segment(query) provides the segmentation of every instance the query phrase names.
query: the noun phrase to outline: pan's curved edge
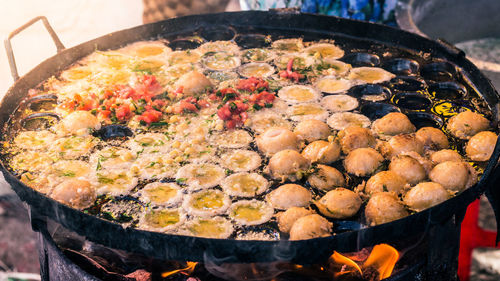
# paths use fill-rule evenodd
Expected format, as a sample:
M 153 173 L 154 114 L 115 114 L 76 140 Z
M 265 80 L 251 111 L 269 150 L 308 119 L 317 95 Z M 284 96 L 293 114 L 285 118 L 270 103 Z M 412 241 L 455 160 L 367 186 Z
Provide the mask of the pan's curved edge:
M 164 234 L 133 229 L 124 228 L 119 225 L 84 213 L 61 204 L 24 185 L 2 165 L 1 169 L 6 179 L 22 200 L 30 204 L 35 211 L 54 219 L 64 226 L 93 241 L 111 247 L 144 254 L 162 259 L 202 261 L 207 254 L 232 262 L 249 262 L 281 260 L 291 260 L 298 263 L 312 262 L 324 259 L 335 250 L 346 252 L 384 242 L 389 242 L 405 234 L 425 230 L 424 224 L 442 222 L 458 211 L 462 211 L 476 198 L 482 193 L 484 186 L 480 183 L 457 196 L 437 206 L 397 221 L 359 230 L 355 232 L 346 232 L 330 237 L 299 241 L 239 241 L 212 239 Z M 454 57 L 434 41 L 422 38 L 410 33 L 383 26 L 356 21 L 316 15 L 286 15 L 269 12 L 235 12 L 178 18 L 136 27 L 112 33 L 68 49 L 53 57 L 48 59 L 20 79 L 10 89 L 0 105 L 0 121 L 5 125 L 20 98 L 20 93 L 26 93 L 28 89 L 35 86 L 33 80 L 43 81 L 44 71 L 51 75 L 67 66 L 82 56 L 95 50 L 115 47 L 138 40 L 166 35 L 174 36 L 185 31 L 174 33 L 171 29 L 185 27 L 193 30 L 205 23 L 216 24 L 225 24 L 235 21 L 239 22 L 234 26 L 243 26 L 265 19 L 261 26 L 268 28 L 297 29 L 286 21 L 304 19 L 296 24 L 301 28 L 318 33 L 343 34 L 341 30 L 352 36 L 363 36 L 367 39 L 408 47 L 413 44 L 426 50 L 449 58 L 465 69 L 470 75 L 489 103 L 498 100 L 498 96 L 487 79 L 483 77 L 474 65 L 465 59 Z M 331 30 L 334 25 L 338 30 Z

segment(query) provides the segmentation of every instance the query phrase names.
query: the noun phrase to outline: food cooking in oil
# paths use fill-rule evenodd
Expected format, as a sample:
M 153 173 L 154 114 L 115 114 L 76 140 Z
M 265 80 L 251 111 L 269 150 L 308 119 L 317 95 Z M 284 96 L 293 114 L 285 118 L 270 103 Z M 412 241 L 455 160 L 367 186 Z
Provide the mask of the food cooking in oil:
M 482 164 L 490 158 L 497 136 L 485 111 L 471 103 L 459 103 L 431 93 L 426 81 L 418 76 L 418 64 L 432 63 L 432 58 L 414 60 L 416 71 L 407 76 L 394 73 L 384 63 L 398 58 L 388 52 L 373 51 L 377 64 L 369 67 L 350 64 L 342 58 L 355 52 L 331 40 L 309 42 L 300 38 L 280 38 L 265 47 L 244 50 L 232 41 L 207 42 L 196 49 L 172 50 L 162 41 L 137 42 L 116 50 L 96 51 L 29 92 L 26 103 L 20 107 L 13 122 L 20 122 L 2 149 L 10 167 L 26 185 L 65 205 L 129 226 L 150 231 L 212 238 L 248 239 L 244 231 L 259 232 L 253 239 L 286 239 L 297 240 L 334 235 L 340 220 L 356 221 L 365 227 L 389 222 L 430 208 L 458 194 L 476 183 L 482 171 Z M 455 77 L 471 99 L 476 94 L 463 78 Z M 25 120 L 50 117 L 43 127 Z M 30 101 L 46 96 L 43 107 L 30 106 Z M 428 108 L 415 107 L 413 97 L 430 104 Z M 263 235 L 271 228 L 280 234 L 275 236 Z M 432 122 L 424 122 L 421 116 L 430 116 Z

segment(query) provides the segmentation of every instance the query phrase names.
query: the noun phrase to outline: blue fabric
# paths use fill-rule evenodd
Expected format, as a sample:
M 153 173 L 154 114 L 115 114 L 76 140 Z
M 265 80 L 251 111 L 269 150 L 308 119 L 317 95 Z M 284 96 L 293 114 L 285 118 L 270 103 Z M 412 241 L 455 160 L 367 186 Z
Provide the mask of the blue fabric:
M 361 20 L 384 23 L 391 25 L 395 25 L 394 10 L 397 0 L 239 0 L 245 2 L 250 9 L 266 10 L 272 8 L 295 7 L 300 7 L 302 12 L 323 14 Z

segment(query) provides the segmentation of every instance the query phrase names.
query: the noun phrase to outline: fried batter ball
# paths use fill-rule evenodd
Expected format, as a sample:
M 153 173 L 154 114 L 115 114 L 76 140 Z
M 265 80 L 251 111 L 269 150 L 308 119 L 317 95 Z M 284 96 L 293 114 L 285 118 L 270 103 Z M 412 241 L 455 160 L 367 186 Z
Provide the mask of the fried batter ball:
M 446 161 L 459 161 L 457 162 L 463 161 L 463 159 L 461 155 L 456 151 L 449 149 L 442 149 L 444 150 L 437 151 L 433 153 L 430 155 L 430 159 L 435 165 Z
M 298 219 L 305 216 L 310 215 L 314 213 L 312 210 L 301 207 L 291 207 L 285 211 L 277 214 L 276 215 L 277 220 L 280 231 L 285 233 L 289 233 L 292 226 Z
M 327 217 L 331 218 L 340 219 L 345 219 L 354 216 L 359 210 L 361 206 L 362 201 L 358 194 L 348 189 L 342 188 L 337 188 L 326 193 L 322 198 L 315 202 L 316 206 L 317 206 L 320 213 Z
M 372 125 L 372 130 L 377 134 L 382 137 L 393 136 L 400 134 L 406 134 L 415 132 L 416 128 L 411 122 L 405 114 L 397 112 L 391 112 L 381 118 L 374 121 Z
M 435 166 L 430 173 L 429 177 L 432 181 L 440 184 L 446 189 L 453 192 L 459 192 L 471 186 L 477 182 L 477 174 L 473 167 L 471 167 L 468 163 L 464 162 L 449 161 L 445 161 Z
M 375 172 L 381 165 L 384 159 L 375 149 L 371 148 L 359 148 L 350 152 L 347 156 L 344 161 L 344 166 L 347 172 L 354 175 L 359 176 L 367 176 Z
M 312 142 L 317 140 L 326 139 L 330 134 L 330 130 L 329 126 L 325 123 L 321 121 L 314 119 L 309 119 L 299 122 L 293 131 L 299 138 L 308 142 Z
M 440 130 L 436 128 L 432 127 L 423 127 L 418 130 L 415 135 L 418 140 L 423 144 L 426 149 L 436 150 L 445 149 L 449 147 L 449 142 L 447 136 Z
M 184 96 L 192 96 L 204 92 L 208 88 L 212 87 L 213 85 L 207 77 L 201 73 L 197 71 L 192 71 L 185 74 L 180 77 L 176 82 L 174 86 L 176 90 L 181 89 Z
M 393 193 L 387 192 L 382 192 L 378 193 L 375 193 L 369 200 L 365 208 L 365 216 L 369 225 L 376 225 L 385 223 L 389 222 L 405 217 L 409 215 L 403 204 Z
M 450 194 L 441 184 L 433 182 L 423 182 L 418 184 L 405 194 L 403 201 L 407 206 L 413 210 L 417 211 L 421 211 L 436 205 L 450 198 Z
M 285 210 L 292 207 L 303 207 L 308 206 L 310 201 L 312 200 L 312 196 L 311 192 L 307 189 L 299 185 L 295 184 L 284 184 L 279 187 L 268 194 L 266 198 L 273 208 L 278 209 Z
M 424 169 L 427 175 L 429 174 L 433 167 L 434 166 L 432 162 L 425 157 L 415 152 L 411 151 L 412 152 L 407 152 L 400 154 L 402 155 L 406 155 L 411 157 L 418 161 L 422 166 Z
M 92 205 L 96 198 L 96 194 L 95 189 L 91 186 L 90 182 L 86 180 L 76 179 L 69 179 L 57 185 L 52 192 L 51 195 L 52 198 L 57 201 L 70 206 L 77 209 L 83 209 Z
M 60 123 L 61 131 L 76 135 L 86 135 L 90 133 L 89 130 L 96 130 L 100 129 L 101 125 L 99 121 L 96 116 L 87 111 L 74 111 L 62 119 Z
M 317 165 L 317 171 L 309 176 L 307 180 L 312 187 L 327 191 L 337 187 L 341 187 L 345 185 L 345 180 L 343 174 L 335 168 L 329 166 L 323 165 Z
M 398 194 L 402 193 L 407 183 L 405 179 L 396 173 L 390 170 L 388 171 L 382 171 L 372 176 L 367 182 L 364 188 L 365 193 L 372 195 L 378 192 L 393 192 Z
M 299 218 L 292 226 L 290 230 L 290 240 L 302 240 L 330 236 L 332 229 L 333 224 L 323 217 L 317 214 L 312 214 Z
M 290 149 L 297 150 L 299 143 L 299 141 L 296 135 L 288 129 L 280 127 L 273 127 L 268 129 L 262 134 L 256 137 L 256 142 L 259 150 L 266 154 L 270 155 L 285 149 Z
M 469 111 L 465 111 L 456 115 L 449 119 L 447 126 L 447 130 L 453 135 L 458 138 L 463 139 L 468 139 L 474 135 L 481 131 L 487 130 L 489 127 L 489 120 L 477 113 Z
M 339 132 L 338 135 L 340 142 L 341 147 L 344 154 L 349 154 L 353 150 L 359 148 L 365 148 L 369 147 L 374 148 L 376 144 L 376 140 L 372 133 L 369 129 L 357 126 L 351 126 Z
M 395 173 L 407 181 L 410 185 L 414 185 L 426 179 L 427 177 L 426 171 L 422 164 L 416 159 L 410 156 L 406 155 L 398 155 L 392 159 L 389 165 L 389 170 Z
M 402 135 L 397 135 L 390 138 L 389 142 L 383 142 L 377 147 L 381 152 L 387 159 L 391 159 L 393 157 L 402 153 L 415 152 L 421 155 L 424 151 L 424 147 L 422 142 L 417 139 L 414 134 L 400 134 Z
M 313 142 L 306 146 L 302 152 L 302 155 L 313 163 L 328 164 L 335 162 L 340 156 L 340 147 L 338 142 L 329 142 L 321 140 Z
M 288 178 L 291 180 L 293 180 L 301 178 L 301 173 L 309 169 L 310 161 L 302 156 L 300 153 L 294 150 L 288 150 L 282 150 L 275 154 L 270 158 L 268 167 L 271 174 L 274 178 L 280 179 L 284 179 Z
M 484 131 L 478 133 L 471 138 L 468 142 L 466 146 L 466 153 L 469 158 L 474 161 L 485 161 L 489 160 L 492 154 L 496 144 L 497 140 L 497 136 L 495 133 L 488 131 Z

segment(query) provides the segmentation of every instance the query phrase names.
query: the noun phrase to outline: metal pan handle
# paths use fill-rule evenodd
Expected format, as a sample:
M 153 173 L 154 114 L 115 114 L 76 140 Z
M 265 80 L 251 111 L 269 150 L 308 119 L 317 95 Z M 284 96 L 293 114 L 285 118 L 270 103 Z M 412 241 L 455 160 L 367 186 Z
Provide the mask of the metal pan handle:
M 4 41 L 5 48 L 6 50 L 12 77 L 13 77 L 14 81 L 18 81 L 19 77 L 18 71 L 11 43 L 11 39 L 25 29 L 32 25 L 36 22 L 40 20 L 42 21 L 46 29 L 50 35 L 56 47 L 58 53 L 66 48 L 62 43 L 45 16 L 39 16 L 34 18 L 25 24 L 11 32 L 7 38 Z

